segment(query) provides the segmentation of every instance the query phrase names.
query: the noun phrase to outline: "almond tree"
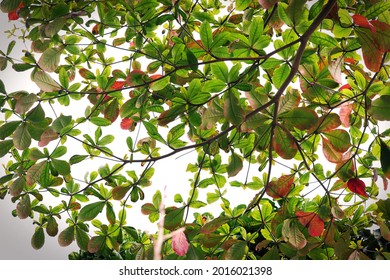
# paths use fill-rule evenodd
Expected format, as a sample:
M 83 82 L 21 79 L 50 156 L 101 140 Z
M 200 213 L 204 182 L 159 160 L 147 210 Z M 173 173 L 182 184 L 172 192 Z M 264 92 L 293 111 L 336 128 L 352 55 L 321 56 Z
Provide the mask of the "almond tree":
M 390 32 L 390 1 L 318 0 L 236 0 L 162 0 L 74 1 L 2 0 L 1 11 L 10 21 L 21 22 L 24 28 L 11 30 L 8 48 L 0 52 L 0 69 L 12 68 L 19 75 L 29 75 L 37 90 L 29 93 L 21 86 L 17 92 L 7 92 L 7 80 L 0 81 L 0 103 L 2 114 L 0 129 L 0 155 L 3 159 L 0 196 L 15 203 L 14 215 L 21 219 L 31 219 L 37 226 L 30 243 L 37 250 L 44 245 L 45 238 L 57 236 L 60 247 L 76 242 L 81 251 L 68 256 L 74 258 L 153 259 L 154 245 L 161 241 L 159 251 L 164 259 L 390 259 L 390 200 L 387 189 L 390 172 L 390 130 L 385 127 L 390 118 L 389 66 Z M 188 158 L 187 172 L 192 176 L 172 198 L 172 204 L 162 203 L 164 194 L 153 179 L 155 164 L 184 155 Z M 147 215 L 151 223 L 159 224 L 159 233 L 148 233 L 131 225 L 134 218 L 127 215 L 130 207 L 137 208 L 138 215 Z M 26 47 L 22 55 L 14 50 L 15 41 L 24 41 Z M 240 203 L 233 205 L 229 194 L 238 190 Z M 58 218 L 66 219 L 66 228 L 59 227 Z M 172 181 L 179 167 L 170 166 Z M 209 211 L 216 204 L 218 211 Z

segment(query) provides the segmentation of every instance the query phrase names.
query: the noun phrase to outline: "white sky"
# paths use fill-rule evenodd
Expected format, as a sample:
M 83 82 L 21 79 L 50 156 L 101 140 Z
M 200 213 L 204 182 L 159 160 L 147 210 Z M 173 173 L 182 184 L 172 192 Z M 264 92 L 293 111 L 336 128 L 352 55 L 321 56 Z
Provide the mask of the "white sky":
M 12 217 L 11 211 L 17 206 L 10 201 L 10 195 L 0 202 L 0 259 L 67 259 L 67 254 L 78 249 L 75 243 L 66 248 L 61 248 L 57 242 L 57 237 L 50 237 L 46 235 L 44 247 L 37 251 L 31 247 L 30 240 L 35 228 L 31 219 L 22 220 Z M 152 179 L 153 185 L 145 190 L 145 200 L 138 203 L 138 207 L 146 202 L 151 202 L 152 197 L 156 190 L 163 190 L 166 185 L 168 198 L 167 205 L 173 205 L 173 196 L 177 193 L 182 193 L 183 199 L 186 200 L 190 189 L 188 179 L 193 178 L 194 174 L 185 172 L 188 162 L 195 162 L 197 154 L 194 152 L 186 154 L 178 154 L 168 159 L 160 161 L 155 164 L 155 174 Z M 39 91 L 35 84 L 29 79 L 30 71 L 16 73 L 8 66 L 8 71 L 0 72 L 0 77 L 4 82 L 7 92 L 11 92 L 19 90 L 24 90 L 35 93 Z M 124 156 L 126 147 L 124 140 L 129 134 L 125 131 L 121 130 L 119 117 L 113 126 L 102 128 L 104 135 L 111 134 L 116 136 L 115 145 L 109 145 L 115 155 Z M 141 214 L 137 206 L 127 212 L 128 225 L 152 231 L 156 230 L 155 224 L 151 226 L 147 217 Z M 244 192 L 239 188 L 233 188 L 227 183 L 224 189 L 229 188 L 227 194 L 234 206 L 242 201 L 247 204 L 256 192 L 248 190 Z M 92 161 L 83 162 L 72 167 L 72 176 L 76 170 L 75 178 L 82 179 L 87 169 L 93 171 L 106 162 L 97 158 Z M 5 51 L 9 41 L 3 32 L 13 26 L 8 22 L 7 15 L 0 13 L 0 49 Z M 80 110 L 74 107 L 75 101 L 71 106 L 66 108 L 55 108 L 58 115 L 62 112 L 66 115 L 83 115 L 84 107 Z M 197 212 L 210 211 L 216 216 L 223 210 L 218 206 L 221 201 L 214 203 L 209 209 L 196 209 Z M 88 123 L 81 126 L 82 133 L 93 135 L 97 126 Z M 26 48 L 18 43 L 12 54 L 15 58 L 22 56 L 21 50 Z M 199 200 L 205 201 L 206 193 L 214 191 L 215 187 L 200 190 Z M 245 166 L 240 174 L 231 180 L 245 181 L 246 171 Z M 67 157 L 77 153 L 70 150 L 72 141 L 70 138 L 66 144 L 68 148 Z M 59 230 L 66 228 L 65 215 L 59 223 Z M 252 170 L 255 175 L 261 177 L 259 173 L 256 174 L 257 166 L 253 166 Z M 62 199 L 55 199 L 55 206 Z M 132 166 L 126 166 L 125 170 L 131 170 Z M 278 172 L 284 172 L 278 165 Z M 79 154 L 85 154 L 84 150 L 80 150 Z M 3 157 L 1 165 L 7 161 Z M 0 177 L 4 171 L 0 168 Z M 143 169 L 138 165 L 138 171 Z M 333 170 L 333 165 L 328 169 Z

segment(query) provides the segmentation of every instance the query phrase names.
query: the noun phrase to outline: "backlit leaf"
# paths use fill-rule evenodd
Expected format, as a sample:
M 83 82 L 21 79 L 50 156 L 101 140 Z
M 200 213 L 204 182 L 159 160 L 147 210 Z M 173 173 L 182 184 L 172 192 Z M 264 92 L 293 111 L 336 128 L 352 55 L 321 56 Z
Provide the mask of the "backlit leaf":
M 310 212 L 298 211 L 294 214 L 298 217 L 298 220 L 303 226 L 308 227 L 308 231 L 311 236 L 321 236 L 322 233 L 324 229 L 324 222 L 316 213 Z
M 177 255 L 179 256 L 183 256 L 187 253 L 189 246 L 186 236 L 184 232 L 185 228 L 181 228 L 173 232 L 172 233 L 172 248 Z
M 274 180 L 269 183 L 266 187 L 266 191 L 267 195 L 273 198 L 277 199 L 286 197 L 290 191 L 293 185 L 294 181 L 294 175 L 283 175 L 276 180 L 277 181 Z
M 274 131 L 273 145 L 276 153 L 281 157 L 285 159 L 290 159 L 294 158 L 298 150 L 298 149 L 293 137 L 289 134 L 285 132 L 283 128 L 277 126 Z
M 210 25 L 208 21 L 205 21 L 201 24 L 200 29 L 200 37 L 203 44 L 205 48 L 209 50 L 211 48 L 213 39 L 212 30 Z
M 390 95 L 383 95 L 378 98 L 373 101 L 372 100 L 371 106 L 368 111 L 375 119 L 383 121 L 390 121 Z
M 28 130 L 27 123 L 22 123 L 15 131 L 14 133 L 13 142 L 16 148 L 20 150 L 24 150 L 26 149 L 30 146 L 32 139 L 32 138 L 29 131 Z
M 59 48 L 47 48 L 42 54 L 37 64 L 41 67 L 40 68 L 47 72 L 54 72 L 57 68 L 60 62 L 61 51 L 63 51 Z
M 312 127 L 317 123 L 318 117 L 315 111 L 311 109 L 307 108 L 300 107 L 292 110 L 280 116 L 280 117 L 291 125 L 301 130 L 303 130 L 308 129 Z
M 328 131 L 323 133 L 324 136 L 326 136 L 335 150 L 342 153 L 346 152 L 351 146 L 351 141 L 349 133 L 347 131 L 340 129 L 333 129 L 335 130 Z
M 322 143 L 323 151 L 324 155 L 329 162 L 335 163 L 339 163 L 343 161 L 343 157 L 342 153 L 335 149 L 334 147 L 329 140 L 323 137 L 322 138 Z
M 365 183 L 361 180 L 357 178 L 352 178 L 348 180 L 347 185 L 348 189 L 352 192 L 362 196 L 368 198 L 368 194 L 366 192 L 366 187 Z
M 279 89 L 285 81 L 289 75 L 291 70 L 288 64 L 282 64 L 281 66 L 274 71 L 273 79 L 274 85 L 277 89 Z
M 39 70 L 33 74 L 31 78 L 37 85 L 42 91 L 49 92 L 53 92 L 61 90 L 61 86 L 48 74 L 43 71 Z
M 227 120 L 234 125 L 238 125 L 242 123 L 244 119 L 244 111 L 241 107 L 238 99 L 235 95 L 233 91 L 230 91 L 224 95 L 224 115 Z
M 282 235 L 285 241 L 291 244 L 294 248 L 298 249 L 302 249 L 306 246 L 307 242 L 306 238 L 292 219 L 285 219 L 283 223 L 282 231 Z

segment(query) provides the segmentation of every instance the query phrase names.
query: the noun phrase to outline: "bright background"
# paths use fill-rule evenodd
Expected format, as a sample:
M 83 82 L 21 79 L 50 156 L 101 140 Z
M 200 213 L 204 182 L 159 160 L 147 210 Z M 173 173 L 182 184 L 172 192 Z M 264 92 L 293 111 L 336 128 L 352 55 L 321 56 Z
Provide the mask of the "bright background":
M 31 219 L 21 220 L 12 216 L 11 212 L 17 206 L 10 201 L 9 194 L 4 200 L 0 200 L 0 260 L 36 259 L 49 260 L 67 259 L 68 253 L 79 250 L 74 242 L 71 246 L 63 248 L 58 245 L 57 238 L 45 235 L 45 245 L 39 250 L 34 250 L 31 246 L 30 241 L 35 229 Z M 139 206 L 151 200 L 157 189 L 163 192 L 165 186 L 167 198 L 166 205 L 173 205 L 173 196 L 177 193 L 181 193 L 185 201 L 188 197 L 189 185 L 188 179 L 193 178 L 194 173 L 186 173 L 187 163 L 195 161 L 197 154 L 192 152 L 185 152 L 160 161 L 154 165 L 155 173 L 152 179 L 153 185 L 145 189 L 145 200 L 136 204 L 137 207 L 128 210 L 127 215 L 128 224 L 132 226 L 152 232 L 156 231 L 156 224 L 151 224 L 146 216 L 142 215 L 139 211 Z M 7 71 L 0 72 L 0 79 L 4 82 L 7 92 L 22 90 L 36 93 L 40 91 L 30 79 L 30 71 L 18 73 L 13 71 L 9 64 Z M 120 150 L 125 147 L 123 139 L 128 136 L 127 132 L 120 129 L 118 120 L 111 126 L 103 129 L 103 135 L 111 134 L 115 136 L 116 141 L 122 137 L 122 145 L 109 146 L 117 156 L 122 156 L 127 152 Z M 256 192 L 248 190 L 244 191 L 239 188 L 231 188 L 227 183 L 225 188 L 229 188 L 227 197 L 234 207 L 241 201 L 249 202 Z M 4 32 L 12 28 L 15 22 L 8 22 L 6 14 L 0 13 L 0 49 L 5 51 L 10 40 Z M 85 172 L 95 170 L 106 162 L 97 160 L 80 163 L 76 165 L 78 178 L 83 178 Z M 67 115 L 83 115 L 84 107 L 80 110 L 74 107 L 74 100 L 68 108 L 63 107 L 56 113 L 63 112 Z M 11 55 L 15 57 L 23 56 L 22 49 L 30 49 L 30 44 L 18 41 Z M 220 202 L 216 202 L 205 210 L 201 209 L 195 209 L 199 212 L 209 211 L 216 216 L 223 210 L 218 206 Z M 82 129 L 82 133 L 94 134 L 96 126 L 87 123 Z M 244 181 L 246 173 L 245 166 L 241 173 L 232 180 Z M 60 233 L 66 227 L 65 214 L 62 219 L 58 221 Z M 379 196 L 385 199 L 386 195 L 380 181 L 377 181 L 381 192 Z M 272 171 L 284 172 L 288 173 L 288 169 L 284 169 L 277 165 Z M 200 195 L 200 201 L 208 191 L 213 193 L 213 189 L 205 189 Z M 72 155 L 74 151 L 69 151 L 72 142 L 67 142 L 68 154 Z M 136 168 L 142 170 L 140 166 L 127 166 L 125 170 Z M 4 164 L 9 160 L 5 157 L 0 160 L 0 164 Z M 256 172 L 257 167 L 253 166 L 251 171 Z M 0 177 L 4 175 L 0 167 Z M 189 222 L 193 218 L 190 213 Z M 72 167 L 72 176 L 74 173 L 74 167 Z M 60 201 L 56 199 L 55 205 Z M 303 191 L 309 192 L 310 188 Z M 48 114 L 51 110 L 45 110 Z M 0 120 L 4 117 L 0 114 Z M 329 169 L 335 169 L 331 165 Z M 272 177 L 278 175 L 273 173 Z

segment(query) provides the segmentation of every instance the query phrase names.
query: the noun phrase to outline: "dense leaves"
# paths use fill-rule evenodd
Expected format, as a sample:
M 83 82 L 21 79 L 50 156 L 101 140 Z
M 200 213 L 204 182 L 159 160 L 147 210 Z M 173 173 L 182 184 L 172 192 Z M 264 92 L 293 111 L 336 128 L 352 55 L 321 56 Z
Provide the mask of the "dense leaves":
M 24 84 L 9 84 L 9 79 L 0 81 L 0 156 L 2 160 L 0 183 L 0 197 L 16 203 L 13 215 L 21 219 L 32 219 L 36 227 L 31 240 L 34 249 L 43 247 L 46 236 L 57 237 L 60 246 L 68 246 L 74 242 L 82 250 L 69 258 L 152 259 L 159 248 L 163 259 L 389 259 L 389 225 L 390 131 L 383 125 L 390 120 L 389 65 L 389 1 L 341 1 L 253 0 L 229 1 L 68 1 L 2 0 L 0 6 L 4 18 L 23 25 L 10 31 L 6 49 L 0 51 L 0 69 L 32 83 L 31 87 Z M 168 159 L 187 159 L 186 165 L 170 163 Z M 186 170 L 187 180 L 177 175 Z M 161 188 L 167 179 L 167 192 Z

